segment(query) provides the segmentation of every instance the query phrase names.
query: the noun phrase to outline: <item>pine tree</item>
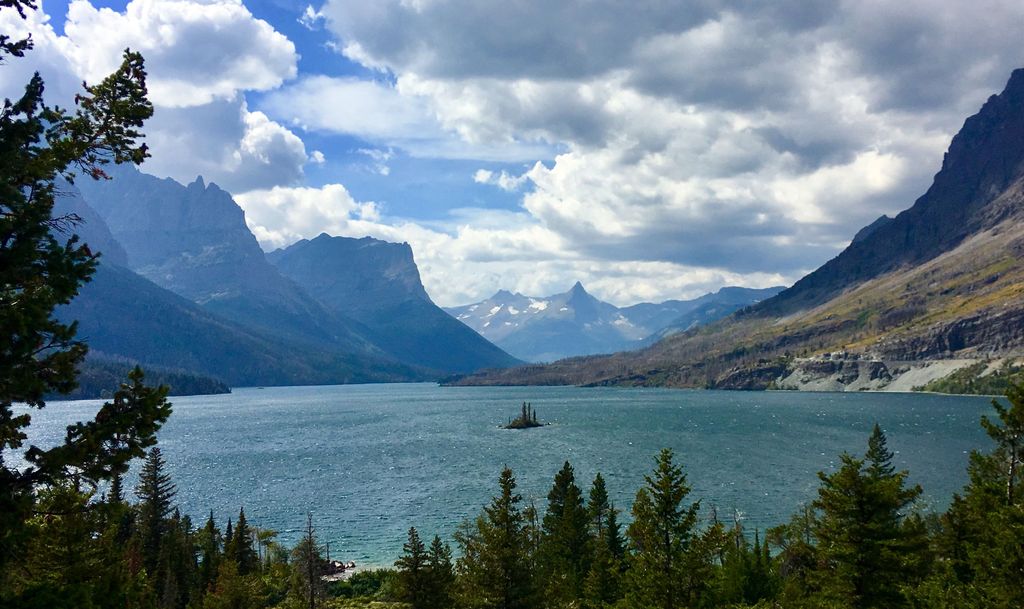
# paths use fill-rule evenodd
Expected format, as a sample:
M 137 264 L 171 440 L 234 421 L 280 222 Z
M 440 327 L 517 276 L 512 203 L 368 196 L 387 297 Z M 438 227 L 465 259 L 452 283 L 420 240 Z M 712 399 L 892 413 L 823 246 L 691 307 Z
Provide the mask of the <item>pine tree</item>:
M 645 476 L 645 486 L 638 491 L 632 510 L 633 521 L 627 529 L 632 551 L 630 564 L 626 579 L 626 599 L 629 606 L 639 609 L 674 609 L 690 605 L 692 592 L 700 582 L 693 581 L 686 569 L 687 557 L 693 538 L 693 531 L 697 518 L 698 502 L 687 506 L 682 504 L 691 491 L 681 468 L 673 463 L 673 451 L 664 448 L 657 458 L 653 476 Z
M 226 542 L 226 555 L 238 565 L 238 574 L 244 576 L 256 571 L 258 565 L 258 560 L 253 545 L 254 535 L 247 522 L 243 507 L 240 511 L 230 542 Z
M 892 454 L 886 446 L 886 438 L 877 424 L 870 439 L 865 461 L 843 453 L 839 470 L 830 475 L 818 473 L 822 483 L 814 507 L 821 513 L 816 522 L 814 534 L 818 541 L 820 567 L 815 574 L 823 596 L 838 606 L 856 609 L 895 608 L 907 605 L 900 588 L 920 578 L 913 565 L 908 563 L 908 557 L 922 550 L 926 543 L 923 529 L 908 521 L 906 511 L 922 492 L 919 486 L 905 488 L 906 472 L 896 472 L 891 464 Z
M 403 546 L 403 555 L 394 563 L 397 569 L 401 600 L 410 605 L 412 609 L 425 609 L 429 606 L 430 598 L 430 580 L 431 574 L 428 564 L 428 556 L 427 551 L 415 528 L 411 527 L 408 533 L 408 540 Z
M 176 494 L 176 489 L 165 469 L 166 465 L 159 447 L 154 447 L 150 451 L 142 469 L 136 493 L 140 500 L 139 509 L 139 526 L 143 559 L 146 571 L 155 575 L 160 555 L 160 545 L 169 528 L 167 517 L 171 514 L 173 500 Z
M 197 542 L 200 558 L 197 580 L 197 587 L 201 593 L 207 591 L 215 582 L 221 559 L 222 538 L 219 530 L 216 526 L 212 509 L 204 527 L 198 534 Z
M 586 509 L 589 519 L 592 556 L 590 567 L 585 579 L 583 589 L 583 597 L 587 607 L 599 608 L 609 606 L 620 598 L 620 582 L 623 564 L 623 545 L 614 507 L 610 504 L 605 483 L 603 477 L 598 472 L 592 484 Z
M 546 577 L 545 599 L 550 607 L 567 605 L 582 597 L 583 587 L 590 565 L 590 552 L 588 528 L 589 518 L 583 503 L 582 492 L 575 483 L 574 470 L 569 462 L 565 462 L 562 469 L 556 474 L 553 485 L 548 495 L 548 509 L 543 519 L 543 533 L 541 541 L 541 565 Z
M 1024 606 L 1024 587 L 1020 584 L 1024 571 L 1024 501 L 1021 490 L 1022 476 L 1021 461 L 1024 456 L 1024 386 L 1012 385 L 1006 395 L 1008 406 L 997 400 L 991 401 L 998 420 L 983 416 L 980 424 L 996 446 L 990 453 L 972 452 L 968 468 L 969 482 L 963 495 L 955 496 L 950 508 L 943 517 L 940 550 L 951 566 L 948 579 L 955 581 L 957 593 L 965 596 L 976 595 L 980 606 L 1003 608 Z
M 519 508 L 522 497 L 515 493 L 516 483 L 513 472 L 506 466 L 499 477 L 500 492 L 491 502 L 473 524 L 458 531 L 455 537 L 463 553 L 457 564 L 461 587 L 460 594 L 462 603 L 471 607 L 494 607 L 502 609 L 529 609 L 534 607 L 534 574 L 525 566 L 531 563 L 529 535 L 523 513 Z
M 427 600 L 424 606 L 430 609 L 448 609 L 453 606 L 453 600 L 452 591 L 455 580 L 455 576 L 451 550 L 449 546 L 443 543 L 440 537 L 435 535 L 428 550 L 427 563 L 429 588 Z

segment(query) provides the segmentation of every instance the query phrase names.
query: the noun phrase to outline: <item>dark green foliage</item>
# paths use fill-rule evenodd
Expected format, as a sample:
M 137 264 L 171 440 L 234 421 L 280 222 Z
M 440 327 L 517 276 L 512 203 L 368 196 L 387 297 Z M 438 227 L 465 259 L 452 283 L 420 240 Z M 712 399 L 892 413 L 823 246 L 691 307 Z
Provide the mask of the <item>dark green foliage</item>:
M 427 606 L 427 600 L 429 596 L 429 580 L 431 575 L 427 563 L 427 551 L 415 528 L 409 528 L 408 540 L 403 546 L 403 555 L 394 563 L 399 573 L 399 587 L 401 600 L 407 603 L 414 609 L 422 609 Z
M 500 492 L 476 519 L 474 523 L 465 525 L 455 536 L 462 555 L 457 563 L 460 602 L 467 607 L 497 607 L 503 609 L 526 609 L 534 607 L 535 590 L 534 573 L 523 566 L 531 564 L 531 541 L 526 520 L 520 506 L 521 496 L 515 493 L 516 481 L 512 471 L 506 466 L 499 477 Z
M 968 468 L 969 482 L 962 496 L 956 496 L 951 507 L 942 519 L 942 528 L 939 538 L 940 554 L 948 556 L 950 570 L 940 582 L 972 593 L 982 600 L 977 606 L 1004 608 L 1023 606 L 1024 602 L 1024 587 L 1021 583 L 1024 572 L 1024 501 L 1021 496 L 1021 460 L 1024 455 L 1024 388 L 1014 385 L 1007 393 L 1008 406 L 997 400 L 992 401 L 998 421 L 983 417 L 980 423 L 996 446 L 990 454 L 972 453 Z
M 160 546 L 171 525 L 167 518 L 172 511 L 176 488 L 165 469 L 166 464 L 158 447 L 154 447 L 147 458 L 141 472 L 136 494 L 140 500 L 139 511 L 139 527 L 144 565 L 149 573 L 154 573 L 160 556 Z
M 548 495 L 548 508 L 543 518 L 540 552 L 541 570 L 546 578 L 543 583 L 545 602 L 550 606 L 562 606 L 571 604 L 574 599 L 582 598 L 583 587 L 591 562 L 590 536 L 588 531 L 589 517 L 584 505 L 581 489 L 575 483 L 574 471 L 570 463 L 565 462 L 561 470 L 556 474 L 553 485 Z
M 62 242 L 57 236 L 68 234 L 78 218 L 53 218 L 54 180 L 58 175 L 72 178 L 75 172 L 102 178 L 104 163 L 141 162 L 147 154 L 138 129 L 153 110 L 146 98 L 145 73 L 140 55 L 126 51 L 120 68 L 97 86 L 88 86 L 76 99 L 74 113 L 44 105 L 42 80 L 37 73 L 28 82 L 20 99 L 4 100 L 0 115 L 0 452 L 19 450 L 27 438 L 28 414 L 14 415 L 13 404 L 18 401 L 42 409 L 46 393 L 71 391 L 75 385 L 75 367 L 85 356 L 86 346 L 75 339 L 76 325 L 58 322 L 53 316 L 54 308 L 70 301 L 95 270 L 96 256 L 73 235 Z M 3 580 L 8 579 L 8 566 L 22 559 L 32 539 L 26 523 L 34 512 L 35 492 L 42 486 L 63 486 L 71 474 L 90 484 L 105 480 L 148 445 L 162 420 L 151 411 L 144 413 L 119 413 L 113 420 L 97 420 L 69 430 L 65 445 L 46 451 L 31 447 L 23 454 L 32 466 L 15 470 L 0 455 L 0 601 L 17 592 Z M 31 39 L 15 40 L 0 34 L 0 64 L 23 55 L 32 48 Z M 24 18 L 26 8 L 36 7 L 31 1 L 3 0 L 0 11 L 14 11 Z
M 842 454 L 840 469 L 831 475 L 819 474 L 822 484 L 814 506 L 820 514 L 815 524 L 814 533 L 819 545 L 817 568 L 815 578 L 823 596 L 838 606 L 861 609 L 901 607 L 907 603 L 901 588 L 920 579 L 921 573 L 913 557 L 921 553 L 928 543 L 920 519 L 908 518 L 907 510 L 922 492 L 920 487 L 905 488 L 906 472 L 896 472 L 891 463 L 892 453 L 887 449 L 885 434 L 875 425 L 864 461 Z
M 427 566 L 429 574 L 429 583 L 428 594 L 424 606 L 433 609 L 445 609 L 451 607 L 453 603 L 453 591 L 455 580 L 455 574 L 451 549 L 447 544 L 443 543 L 440 537 L 435 535 L 428 550 L 427 561 Z
M 225 543 L 225 557 L 237 564 L 239 575 L 247 575 L 255 571 L 258 566 L 258 558 L 253 546 L 254 533 L 248 524 L 242 507 L 230 541 Z
M 632 510 L 633 521 L 627 530 L 631 549 L 629 570 L 626 577 L 626 599 L 630 607 L 672 609 L 688 605 L 700 584 L 687 569 L 687 555 L 691 551 L 699 503 L 683 505 L 691 490 L 680 467 L 673 463 L 674 454 L 670 449 L 663 449 L 657 458 L 654 474 L 645 476 L 645 486 L 638 491 Z
M 78 386 L 71 392 L 60 396 L 56 394 L 48 395 L 48 399 L 69 399 L 73 400 L 86 399 L 110 398 L 114 393 L 135 365 L 125 360 L 103 358 L 90 355 L 79 367 Z M 146 378 L 150 384 L 168 387 L 168 396 L 207 395 L 230 393 L 230 387 L 217 379 L 184 371 L 158 367 L 146 366 Z
M 196 542 L 200 560 L 197 576 L 197 586 L 200 592 L 206 591 L 214 584 L 222 558 L 223 541 L 219 530 L 216 526 L 212 509 L 204 528 L 197 533 Z

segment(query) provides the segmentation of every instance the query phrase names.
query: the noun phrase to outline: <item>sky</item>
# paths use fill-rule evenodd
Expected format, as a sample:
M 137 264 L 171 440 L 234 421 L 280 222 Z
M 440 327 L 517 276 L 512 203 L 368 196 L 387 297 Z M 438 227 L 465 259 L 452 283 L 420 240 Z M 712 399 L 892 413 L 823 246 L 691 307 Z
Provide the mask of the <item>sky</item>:
M 578 280 L 593 294 L 618 305 L 694 297 L 726 285 L 761 287 L 791 283 L 840 252 L 861 226 L 907 208 L 927 189 L 952 135 L 1024 62 L 1024 4 L 1018 0 L 695 1 L 629 0 L 306 0 L 43 0 L 24 22 L 9 8 L 0 13 L 0 30 L 32 34 L 36 49 L 0 68 L 0 96 L 16 96 L 33 70 L 43 73 L 49 102 L 68 106 L 82 81 L 95 82 L 115 69 L 126 46 L 145 55 L 155 115 L 145 128 L 152 155 L 142 170 L 188 183 L 200 174 L 233 193 L 262 247 L 267 251 L 322 233 L 410 242 L 431 298 L 445 306 L 474 302 L 503 289 L 539 296 L 565 291 Z

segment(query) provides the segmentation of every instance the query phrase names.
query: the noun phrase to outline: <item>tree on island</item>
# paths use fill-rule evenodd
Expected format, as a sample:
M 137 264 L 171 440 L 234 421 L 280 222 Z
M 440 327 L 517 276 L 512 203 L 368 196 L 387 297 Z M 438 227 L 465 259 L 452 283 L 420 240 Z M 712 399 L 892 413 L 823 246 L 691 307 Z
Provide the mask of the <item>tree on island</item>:
M 514 419 L 510 419 L 505 429 L 521 429 L 544 426 L 538 420 L 536 411 L 532 408 L 532 404 L 523 401 L 520 415 Z

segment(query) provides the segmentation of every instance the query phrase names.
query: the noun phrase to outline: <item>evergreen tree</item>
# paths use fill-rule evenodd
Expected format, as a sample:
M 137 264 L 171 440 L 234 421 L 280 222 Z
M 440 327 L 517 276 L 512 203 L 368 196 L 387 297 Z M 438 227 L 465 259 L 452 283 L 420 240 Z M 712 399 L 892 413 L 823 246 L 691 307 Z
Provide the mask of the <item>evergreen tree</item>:
M 575 482 L 574 471 L 570 463 L 565 462 L 562 469 L 556 474 L 553 485 L 548 495 L 548 508 L 543 520 L 543 533 L 541 543 L 541 565 L 546 578 L 545 591 L 545 600 L 548 606 L 565 606 L 582 597 L 583 587 L 590 565 L 590 553 L 588 527 L 589 520 L 587 511 L 584 507 L 582 492 Z
M 429 589 L 427 600 L 424 606 L 433 609 L 448 609 L 453 606 L 453 587 L 455 580 L 455 576 L 451 550 L 449 546 L 443 543 L 440 537 L 435 535 L 428 551 L 427 562 Z
M 76 96 L 74 113 L 44 105 L 42 78 L 36 73 L 28 82 L 20 98 L 4 101 L 0 113 L 0 600 L 18 593 L 3 580 L 11 564 L 22 559 L 31 533 L 26 528 L 39 488 L 61 484 L 74 476 L 89 484 L 109 479 L 115 471 L 124 471 L 124 464 L 152 444 L 155 428 L 162 422 L 157 411 L 121 412 L 103 407 L 93 421 L 73 426 L 62 444 L 48 451 L 31 446 L 9 465 L 8 458 L 23 447 L 31 419 L 29 414 L 14 415 L 15 402 L 42 409 L 47 392 L 67 393 L 76 386 L 76 367 L 85 358 L 86 346 L 75 339 L 76 325 L 60 323 L 53 315 L 55 308 L 71 301 L 96 268 L 96 255 L 74 236 L 64 239 L 78 221 L 75 217 L 53 218 L 54 180 L 59 176 L 73 179 L 76 172 L 101 179 L 104 163 L 142 162 L 147 155 L 138 130 L 153 110 L 146 97 L 145 72 L 141 55 L 126 51 L 121 66 L 110 76 Z M 32 47 L 32 38 L 14 39 L 0 34 L 0 64 L 25 55 Z M 4 16 L 15 11 L 22 20 L 35 5 L 31 0 L 6 0 L 0 4 Z
M 460 596 L 463 604 L 469 607 L 491 607 L 503 609 L 528 609 L 534 607 L 534 590 L 533 573 L 526 566 L 531 563 L 529 534 L 523 513 L 518 507 L 522 497 L 515 493 L 516 481 L 512 471 L 506 466 L 499 477 L 500 492 L 484 510 L 473 525 L 465 526 L 455 535 L 463 554 L 456 564 L 460 579 Z
M 922 492 L 919 486 L 905 487 L 907 472 L 896 472 L 891 464 L 892 454 L 886 446 L 886 438 L 877 424 L 872 434 L 865 460 L 858 460 L 847 454 L 841 456 L 842 467 L 831 475 L 819 473 L 822 484 L 814 506 L 820 513 L 813 532 L 819 543 L 819 567 L 816 574 L 823 597 L 839 606 L 857 609 L 896 608 L 907 604 L 901 588 L 919 578 L 916 566 L 907 560 L 926 546 L 923 527 L 907 518 L 906 511 Z
M 969 482 L 963 495 L 955 496 L 951 506 L 942 519 L 942 529 L 939 541 L 940 551 L 949 562 L 950 570 L 944 582 L 944 590 L 953 581 L 958 593 L 966 597 L 977 597 L 979 606 L 1004 608 L 1024 606 L 1024 587 L 1020 584 L 1024 571 L 1024 502 L 1020 488 L 1022 480 L 1021 463 L 1024 450 L 1024 386 L 1012 385 L 1007 392 L 1008 407 L 998 400 L 991 401 L 998 420 L 983 416 L 980 424 L 996 446 L 989 454 L 972 452 L 968 468 Z
M 403 554 L 395 563 L 399 575 L 400 597 L 402 601 L 409 604 L 412 609 L 426 609 L 431 599 L 430 580 L 432 574 L 429 567 L 427 551 L 415 528 L 411 527 L 408 533 L 408 540 L 403 546 Z
M 173 498 L 176 494 L 176 489 L 165 469 L 166 465 L 159 447 L 154 447 L 150 451 L 141 471 L 139 483 L 136 493 L 140 500 L 139 509 L 139 528 L 143 561 L 147 572 L 155 575 L 160 555 L 160 546 L 169 528 L 167 517 L 171 514 Z
M 230 541 L 226 542 L 226 555 L 238 565 L 238 574 L 244 576 L 256 571 L 258 565 L 258 560 L 253 545 L 254 534 L 248 525 L 243 507 L 240 512 Z
M 584 581 L 583 592 L 584 606 L 596 608 L 610 606 L 620 598 L 620 581 L 623 568 L 623 545 L 614 507 L 610 504 L 605 483 L 603 477 L 598 472 L 592 484 L 586 509 L 589 519 L 592 554 L 590 568 Z
M 632 510 L 633 521 L 627 529 L 632 552 L 626 579 L 626 599 L 630 607 L 649 609 L 674 609 L 691 605 L 691 594 L 700 582 L 694 581 L 686 570 L 687 557 L 693 538 L 693 531 L 697 518 L 698 502 L 687 506 L 682 504 L 691 491 L 681 468 L 673 463 L 673 451 L 664 448 L 657 458 L 653 476 L 645 476 L 645 486 L 638 491 Z
M 197 537 L 197 545 L 200 557 L 197 579 L 197 585 L 200 592 L 205 592 L 214 584 L 221 560 L 222 544 L 221 534 L 215 523 L 212 509 L 205 525 Z

